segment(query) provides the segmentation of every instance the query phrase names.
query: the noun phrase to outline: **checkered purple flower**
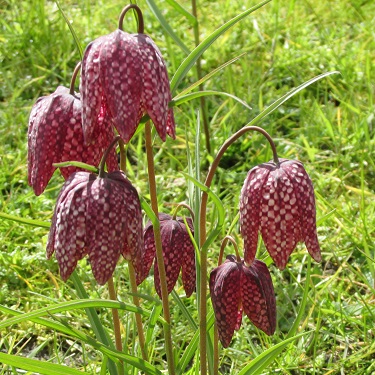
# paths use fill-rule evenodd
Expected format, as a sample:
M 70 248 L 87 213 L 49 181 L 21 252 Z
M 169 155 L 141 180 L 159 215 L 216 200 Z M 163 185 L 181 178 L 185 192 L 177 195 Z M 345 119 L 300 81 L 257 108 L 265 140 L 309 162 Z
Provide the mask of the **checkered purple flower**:
M 166 66 L 160 51 L 150 37 L 142 33 L 130 34 L 118 29 L 111 34 L 100 37 L 89 44 L 85 51 L 82 64 L 81 81 L 80 91 L 82 96 L 83 106 L 83 127 L 86 141 L 90 142 L 94 138 L 93 134 L 95 130 L 96 119 L 102 107 L 107 109 L 113 123 L 125 143 L 129 142 L 137 128 L 142 117 L 147 113 L 153 122 L 160 137 L 164 142 L 167 134 L 175 139 L 175 127 L 173 110 L 167 106 L 171 100 L 171 94 Z
M 195 289 L 196 283 L 195 253 L 193 245 L 183 219 L 178 216 L 175 220 L 169 215 L 161 213 L 159 216 L 164 262 L 166 274 L 168 294 L 172 291 L 176 283 L 181 269 L 182 271 L 182 281 L 187 297 L 191 295 Z M 144 274 L 143 279 L 146 278 L 154 260 L 156 252 L 156 248 L 152 223 L 148 222 L 144 230 L 144 252 L 143 256 Z M 157 292 L 161 299 L 161 287 L 157 261 L 155 258 L 154 271 L 154 283 Z M 191 218 L 186 218 L 186 221 L 192 234 L 194 234 L 193 223 Z
M 59 264 L 61 277 L 65 282 L 76 267 L 78 261 L 88 254 L 94 277 L 99 284 L 104 284 L 112 276 L 120 255 L 132 262 L 138 275 L 143 275 L 143 269 L 141 257 L 143 248 L 142 214 L 138 195 L 135 189 L 122 171 L 116 171 L 101 177 L 89 172 L 75 172 L 67 180 L 62 188 L 57 201 L 53 217 L 47 245 L 47 257 L 50 258 L 54 251 Z
M 38 99 L 31 110 L 28 129 L 28 184 L 33 187 L 35 194 L 39 195 L 44 191 L 56 168 L 52 164 L 67 161 L 78 161 L 97 166 L 100 161 L 100 157 L 111 142 L 114 136 L 113 131 L 107 124 L 108 119 L 102 107 L 95 120 L 97 125 L 94 135 L 94 141 L 89 145 L 84 145 L 81 116 L 81 100 L 76 96 L 70 94 L 68 89 L 60 85 L 53 94 Z M 118 170 L 118 165 L 115 151 L 112 151 L 108 159 L 108 171 Z M 66 180 L 74 172 L 80 169 L 72 166 L 61 168 L 61 173 Z
M 224 263 L 211 271 L 209 284 L 212 303 L 214 310 L 218 331 L 220 341 L 224 347 L 228 347 L 232 339 L 235 330 L 239 329 L 241 325 L 243 312 L 245 313 L 255 326 L 263 331 L 268 335 L 272 335 L 276 327 L 276 304 L 274 290 L 271 277 L 267 266 L 262 262 L 255 259 L 250 266 L 246 265 L 243 260 L 237 261 L 235 256 L 229 255 Z
M 260 232 L 266 247 L 270 255 L 279 269 L 284 269 L 290 255 L 299 242 L 304 242 L 310 254 L 317 262 L 321 262 L 321 254 L 317 236 L 316 223 L 316 213 L 314 191 L 311 180 L 301 162 L 294 160 L 280 159 L 279 164 L 272 161 L 260 165 L 249 171 L 241 192 L 240 203 L 240 219 L 241 233 L 244 239 L 244 246 L 245 252 L 244 257 L 246 264 L 251 264 L 255 257 L 258 240 L 258 232 Z

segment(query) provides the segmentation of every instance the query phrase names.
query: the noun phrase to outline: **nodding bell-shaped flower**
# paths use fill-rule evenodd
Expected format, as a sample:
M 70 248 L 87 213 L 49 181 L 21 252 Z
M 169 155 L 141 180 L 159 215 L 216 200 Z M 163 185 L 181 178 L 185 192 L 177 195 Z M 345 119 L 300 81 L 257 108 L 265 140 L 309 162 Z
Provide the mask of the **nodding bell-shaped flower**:
M 177 281 L 181 268 L 182 270 L 182 282 L 187 297 L 191 296 L 195 289 L 196 283 L 195 253 L 193 245 L 183 219 L 178 216 L 175 220 L 169 215 L 161 213 L 159 215 L 161 236 L 163 252 L 167 283 L 168 294 L 172 291 Z M 156 248 L 152 223 L 148 222 L 144 230 L 144 253 L 143 258 L 144 276 L 138 283 L 142 282 L 147 276 L 154 260 L 156 252 Z M 157 261 L 155 258 L 154 271 L 154 283 L 157 292 L 161 299 L 161 287 Z M 186 218 L 186 221 L 192 234 L 194 234 L 193 223 L 191 218 Z
M 102 107 L 106 108 L 115 127 L 125 143 L 129 142 L 139 124 L 142 117 L 147 113 L 153 122 L 160 137 L 164 142 L 167 134 L 175 139 L 175 126 L 172 108 L 167 108 L 171 98 L 170 88 L 166 66 L 160 51 L 151 38 L 143 33 L 143 23 L 142 14 L 137 6 L 132 5 L 125 8 L 122 14 L 132 7 L 138 11 L 138 17 L 142 23 L 138 34 L 130 34 L 122 30 L 122 19 L 117 30 L 108 35 L 100 37 L 89 44 L 86 49 L 83 57 L 80 88 L 83 104 L 83 127 L 86 141 L 90 142 L 93 138 L 96 119 Z
M 244 239 L 244 247 L 245 251 L 244 258 L 246 263 L 251 264 L 255 257 L 258 240 L 258 230 L 261 233 L 265 246 L 276 265 L 280 270 L 284 269 L 290 255 L 295 248 L 298 242 L 304 242 L 310 254 L 317 262 L 321 262 L 321 254 L 317 236 L 316 223 L 316 213 L 314 191 L 311 180 L 301 162 L 294 160 L 280 159 L 279 164 L 272 161 L 257 166 L 249 171 L 241 192 L 240 201 L 240 221 L 241 233 Z
M 211 271 L 209 284 L 211 297 L 215 315 L 219 337 L 223 347 L 228 347 L 231 341 L 235 329 L 238 330 L 241 325 L 243 311 L 255 326 L 263 331 L 268 335 L 272 335 L 276 327 L 276 304 L 274 290 L 271 277 L 267 266 L 262 262 L 258 260 L 254 260 L 250 266 L 246 265 L 243 260 L 237 261 L 235 255 L 229 255 L 224 263 Z
M 131 184 L 122 171 L 116 171 L 99 177 L 95 174 L 87 172 L 76 172 L 70 176 L 63 186 L 57 201 L 53 217 L 47 245 L 47 258 L 51 257 L 54 251 L 58 262 L 62 279 L 66 281 L 76 267 L 78 261 L 88 254 L 94 277 L 99 284 L 104 284 L 112 275 L 120 255 L 132 262 L 137 274 L 143 274 L 141 258 L 143 247 L 142 219 L 141 208 L 137 191 Z
M 81 100 L 76 96 L 71 94 L 67 88 L 60 85 L 53 94 L 39 98 L 32 108 L 29 120 L 28 133 L 28 182 L 38 196 L 44 191 L 56 168 L 52 164 L 67 161 L 78 161 L 93 165 L 98 165 L 103 152 L 109 145 L 114 137 L 113 130 L 107 126 L 103 108 L 96 120 L 97 124 L 94 136 L 95 140 L 88 147 L 84 143 L 81 115 Z M 112 151 L 108 159 L 108 171 L 118 170 L 118 165 L 115 151 Z M 66 180 L 74 172 L 79 170 L 79 168 L 72 166 L 61 168 L 61 173 Z

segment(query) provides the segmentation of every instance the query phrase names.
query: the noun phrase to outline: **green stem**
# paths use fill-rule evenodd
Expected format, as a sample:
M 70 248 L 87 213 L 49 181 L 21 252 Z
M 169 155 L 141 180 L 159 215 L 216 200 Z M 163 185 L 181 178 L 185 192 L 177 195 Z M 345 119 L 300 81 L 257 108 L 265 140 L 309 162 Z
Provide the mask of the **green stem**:
M 164 331 L 164 336 L 168 367 L 168 375 L 175 375 L 175 367 L 174 363 L 171 330 L 171 323 L 168 296 L 166 277 L 162 247 L 160 228 L 159 221 L 157 225 L 153 225 L 154 234 L 156 249 L 156 256 L 158 264 L 158 268 L 160 279 L 163 310 L 163 315 L 166 322 L 163 327 Z M 158 218 L 158 205 L 156 185 L 154 162 L 152 144 L 151 125 L 149 121 L 145 125 L 145 133 L 146 149 L 148 168 L 148 176 L 152 210 Z
M 146 347 L 146 343 L 144 331 L 142 322 L 142 318 L 140 314 L 139 313 L 135 313 L 136 323 L 138 333 L 138 337 L 142 355 L 142 358 L 146 361 L 148 361 L 148 355 Z M 138 293 L 137 285 L 136 280 L 136 275 L 134 267 L 132 263 L 128 262 L 129 275 L 131 287 L 132 295 L 133 302 L 135 306 L 140 307 L 140 301 L 137 295 Z
M 112 310 L 112 315 L 114 327 L 115 341 L 116 349 L 121 352 L 123 351 L 122 344 L 121 333 L 119 316 L 118 314 L 118 310 L 114 308 Z M 114 285 L 113 278 L 111 276 L 107 283 L 110 297 L 111 300 L 117 301 L 117 297 Z M 117 363 L 118 374 L 124 374 L 124 366 L 122 360 Z
M 210 138 L 208 119 L 205 103 L 205 99 L 202 95 L 200 98 L 200 103 L 204 129 L 206 149 L 209 155 L 211 153 Z M 197 0 L 192 0 L 192 13 L 196 20 L 194 27 L 194 34 L 195 44 L 196 48 L 200 43 L 199 32 L 199 26 L 197 10 Z M 196 66 L 198 82 L 202 78 L 201 57 L 197 59 Z M 202 83 L 199 87 L 199 91 L 204 91 L 204 87 Z
M 142 322 L 142 318 L 139 313 L 135 313 L 136 324 L 138 333 L 138 337 L 142 355 L 142 358 L 146 361 L 148 361 L 148 355 L 146 347 L 146 343 L 144 331 Z M 135 270 L 133 265 L 129 260 L 128 265 L 130 282 L 133 302 L 135 306 L 140 307 L 140 301 L 138 297 L 138 289 L 136 279 L 136 275 Z M 120 152 L 120 168 L 125 174 L 126 170 L 126 152 L 124 143 L 121 137 L 118 141 Z
M 207 375 L 207 365 L 206 361 L 207 353 L 206 343 L 207 337 L 207 323 L 206 319 L 207 311 L 207 249 L 205 250 L 201 250 L 201 259 L 200 278 L 201 282 L 200 287 L 200 309 L 199 313 L 200 319 L 200 362 L 201 375 Z M 264 135 L 270 144 L 273 152 L 273 160 L 277 165 L 279 161 L 275 145 L 270 135 L 262 128 L 255 126 L 247 126 L 242 128 L 226 140 L 218 152 L 210 168 L 205 181 L 205 186 L 210 187 L 221 158 L 229 146 L 244 134 L 249 131 L 255 131 Z M 203 191 L 202 196 L 200 210 L 200 218 L 199 222 L 200 228 L 200 248 L 202 248 L 206 240 L 206 218 L 208 194 Z

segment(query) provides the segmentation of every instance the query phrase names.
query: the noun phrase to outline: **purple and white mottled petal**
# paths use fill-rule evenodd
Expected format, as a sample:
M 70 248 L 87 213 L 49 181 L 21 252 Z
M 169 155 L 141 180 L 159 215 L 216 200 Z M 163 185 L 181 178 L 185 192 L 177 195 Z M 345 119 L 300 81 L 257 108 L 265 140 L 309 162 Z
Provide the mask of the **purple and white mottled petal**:
M 298 208 L 300 217 L 301 233 L 300 241 L 305 242 L 308 251 L 315 261 L 319 262 L 322 260 L 320 248 L 317 235 L 316 224 L 316 215 L 315 198 L 313 185 L 311 180 L 304 168 L 302 163 L 298 161 L 293 160 L 288 162 L 288 168 L 286 168 L 286 172 L 290 177 L 293 182 L 294 188 L 296 192 Z
M 62 143 L 65 136 L 66 129 L 63 125 L 69 120 L 73 99 L 74 98 L 58 93 L 59 88 L 55 93 L 47 97 L 41 98 L 33 109 L 30 118 L 32 123 L 29 127 L 28 143 L 29 147 L 28 153 L 29 153 L 28 177 L 30 184 L 33 188 L 36 195 L 40 195 L 44 190 L 53 174 L 56 168 L 52 164 L 59 161 L 59 156 L 61 152 Z M 36 110 L 39 113 L 35 114 Z
M 166 137 L 166 133 L 168 110 L 168 104 L 171 99 L 168 77 L 165 64 L 157 47 L 147 35 L 139 34 L 135 37 L 137 37 L 141 46 L 140 51 L 143 61 L 142 65 L 143 69 L 143 80 L 142 101 L 148 114 L 154 123 L 157 131 L 161 139 L 165 141 Z
M 262 197 L 262 191 L 264 183 L 268 177 L 269 170 L 258 166 L 249 171 L 249 172 L 242 188 L 240 198 L 240 228 L 241 234 L 244 240 L 244 259 L 247 264 L 251 264 L 255 258 L 258 241 L 258 233 L 260 225 L 260 208 Z
M 56 225 L 58 229 L 56 236 L 55 248 L 56 256 L 59 266 L 61 278 L 65 281 L 67 280 L 77 265 L 78 260 L 82 259 L 87 253 L 85 244 L 86 234 L 86 210 L 87 200 L 86 185 L 81 184 L 76 188 L 70 191 L 57 217 Z
M 276 326 L 276 305 L 274 291 L 271 277 L 267 267 L 264 263 L 258 260 L 254 260 L 253 264 L 249 267 L 245 266 L 242 267 L 241 278 L 241 295 L 242 305 L 245 313 L 255 326 L 263 331 L 268 335 L 272 335 L 274 333 Z
M 210 279 L 209 283 L 212 303 L 214 310 L 218 331 L 219 338 L 224 348 L 229 346 L 235 329 L 238 324 L 238 314 L 241 296 L 240 293 L 240 287 L 241 273 L 237 262 L 231 260 L 227 260 L 221 265 L 213 270 L 210 275 Z
M 100 74 L 100 55 L 103 42 L 106 37 L 100 37 L 92 42 L 87 46 L 83 57 L 81 71 L 80 91 L 82 103 L 82 115 L 84 139 L 86 143 L 90 143 L 93 139 L 93 133 L 97 124 L 97 120 L 101 110 L 103 93 Z
M 181 248 L 183 244 L 184 237 L 181 233 L 179 223 L 174 220 L 161 221 L 161 225 L 160 229 L 162 242 L 164 263 L 166 275 L 167 287 L 168 294 L 171 292 L 177 281 L 182 265 L 182 253 Z M 160 279 L 157 260 L 155 258 L 154 271 L 154 282 L 156 290 L 161 299 L 161 292 Z
M 107 178 L 97 178 L 88 188 L 88 200 L 86 226 L 86 239 L 89 257 L 94 277 L 100 285 L 105 284 L 113 273 L 122 250 L 122 246 L 124 242 L 125 220 L 123 217 L 122 190 L 113 182 Z
M 286 265 L 290 255 L 295 248 L 299 240 L 300 234 L 299 215 L 296 197 L 292 183 L 282 168 L 277 166 L 274 163 L 270 162 L 266 163 L 272 167 L 267 179 L 264 183 L 262 193 L 262 198 L 260 210 L 261 214 L 260 230 L 266 247 L 277 267 L 282 270 Z
M 194 291 L 196 287 L 196 276 L 195 255 L 195 251 L 194 246 L 186 229 L 185 224 L 182 224 L 183 229 L 182 230 L 183 235 L 182 246 L 182 281 L 185 292 L 187 297 L 190 297 Z M 193 236 L 194 234 L 193 230 L 192 232 Z
M 108 35 L 104 44 L 101 59 L 101 63 L 103 65 L 102 73 L 105 78 L 103 86 L 107 105 L 115 126 L 125 143 L 128 143 L 133 135 L 138 125 L 139 109 L 141 101 L 142 85 L 142 62 L 137 41 L 133 36 L 120 30 L 116 31 Z
M 60 215 L 66 201 L 67 197 L 72 190 L 80 188 L 89 182 L 95 176 L 87 172 L 79 172 L 72 174 L 69 178 L 64 184 L 58 196 L 52 221 L 48 238 L 46 249 L 46 255 L 48 260 L 52 255 L 55 250 L 55 240 L 57 231 L 61 229 L 56 225 L 57 219 Z

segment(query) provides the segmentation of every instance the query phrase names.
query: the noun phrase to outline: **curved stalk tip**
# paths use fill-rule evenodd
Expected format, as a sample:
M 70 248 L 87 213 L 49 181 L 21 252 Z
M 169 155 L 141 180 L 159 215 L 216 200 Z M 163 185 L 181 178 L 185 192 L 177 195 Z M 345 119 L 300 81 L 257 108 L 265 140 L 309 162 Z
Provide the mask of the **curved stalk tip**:
M 69 93 L 74 96 L 75 96 L 75 90 L 74 92 L 75 82 L 76 78 L 81 67 L 81 61 L 79 61 L 76 66 L 73 72 L 70 84 L 70 89 Z
M 138 26 L 138 32 L 139 34 L 143 34 L 144 32 L 144 26 L 143 15 L 141 9 L 135 4 L 130 4 L 123 8 L 123 9 L 119 17 L 119 27 L 118 27 L 122 32 L 123 30 L 123 21 L 126 14 L 130 9 L 134 9 L 135 10 L 137 14 Z
M 99 169 L 99 174 L 97 175 L 101 178 L 104 178 L 106 174 L 105 169 L 104 171 L 105 164 L 110 152 L 115 145 L 120 139 L 120 137 L 119 135 L 114 138 L 114 139 L 105 151 L 100 162 L 98 169 Z

